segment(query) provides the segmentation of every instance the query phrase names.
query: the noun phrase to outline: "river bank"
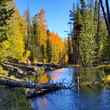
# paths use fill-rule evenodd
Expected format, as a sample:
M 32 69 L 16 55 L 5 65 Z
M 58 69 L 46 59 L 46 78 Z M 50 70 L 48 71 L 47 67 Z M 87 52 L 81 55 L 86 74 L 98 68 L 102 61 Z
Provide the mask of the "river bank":
M 105 80 L 105 82 L 103 79 L 105 75 L 103 69 L 99 69 L 95 70 L 94 68 L 83 69 L 77 70 L 79 68 L 74 68 L 70 67 L 68 68 L 64 68 L 56 70 L 50 73 L 49 74 L 45 73 L 44 68 L 40 68 L 37 70 L 39 74 L 38 73 L 39 78 L 35 79 L 37 78 L 31 79 L 35 80 L 40 83 L 44 83 L 48 82 L 48 75 L 50 75 L 51 79 L 55 83 L 61 82 L 66 85 L 68 84 L 75 83 L 75 78 L 77 74 L 77 72 L 80 73 L 80 80 L 79 78 L 80 84 L 81 89 L 85 89 L 85 88 L 89 89 L 94 90 L 97 88 L 106 88 L 104 87 L 110 88 L 109 80 L 108 82 L 106 77 Z M 7 87 L 0 86 L 0 94 L 3 94 L 1 95 L 0 96 L 0 104 L 1 110 L 31 110 L 31 106 L 29 102 L 29 99 L 28 101 L 25 94 L 25 90 L 23 89 L 5 88 Z M 74 90 L 75 90 L 74 86 L 72 89 L 74 88 Z M 64 91 L 66 91 L 65 89 Z M 109 74 L 109 71 L 108 72 Z

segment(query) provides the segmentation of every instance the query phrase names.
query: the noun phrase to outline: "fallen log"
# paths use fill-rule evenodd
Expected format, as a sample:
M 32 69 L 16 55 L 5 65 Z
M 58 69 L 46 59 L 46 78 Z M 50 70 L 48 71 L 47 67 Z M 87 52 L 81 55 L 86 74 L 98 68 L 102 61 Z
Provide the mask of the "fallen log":
M 30 99 L 31 97 L 31 99 L 36 97 L 46 95 L 47 93 L 51 93 L 59 90 L 62 89 L 62 88 L 55 86 L 52 87 L 47 89 L 34 90 L 30 90 L 26 92 L 26 97 Z
M 18 63 L 9 62 L 5 62 L 5 64 L 9 64 L 15 66 L 22 68 L 23 68 L 23 67 L 28 69 L 32 69 L 32 70 L 37 67 L 44 67 L 45 68 L 49 67 L 56 68 L 60 68 L 64 67 L 64 65 L 58 64 L 42 64 L 38 63 L 34 64 L 30 64 Z
M 31 69 L 33 70 L 34 69 L 32 65 L 25 64 L 21 63 L 17 63 L 9 62 L 4 62 L 3 64 L 13 65 L 14 66 L 22 68 Z
M 39 84 L 32 82 L 28 82 L 20 81 L 5 79 L 0 79 L 0 85 L 2 85 L 7 86 L 13 88 L 11 87 L 16 88 L 26 88 L 39 90 L 43 89 L 47 89 L 55 87 L 62 88 L 63 87 L 62 84 L 47 84 L 49 83 L 45 84 Z
M 23 66 L 22 68 L 21 66 L 19 67 L 18 65 L 11 63 L 2 63 L 2 67 L 6 70 L 7 70 L 11 73 L 15 73 L 16 76 L 16 74 L 23 75 L 25 76 L 26 75 L 32 75 L 37 76 L 37 72 L 34 68 L 26 67 Z

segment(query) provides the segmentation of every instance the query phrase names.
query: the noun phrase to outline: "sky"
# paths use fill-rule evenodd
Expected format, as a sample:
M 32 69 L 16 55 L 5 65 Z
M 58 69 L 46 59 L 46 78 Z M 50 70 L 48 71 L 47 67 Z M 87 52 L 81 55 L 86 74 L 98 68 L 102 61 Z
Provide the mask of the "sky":
M 57 32 L 60 36 L 64 38 L 66 35 L 67 37 L 67 33 L 66 33 L 63 31 L 69 30 L 68 21 L 69 23 L 69 10 L 72 9 L 72 5 L 74 0 L 16 0 L 16 5 L 19 10 L 21 15 L 23 15 L 25 10 L 27 9 L 28 5 L 29 2 L 31 16 L 33 16 L 38 13 L 38 12 L 42 7 L 45 10 L 46 14 L 46 21 L 48 25 L 48 27 L 50 30 L 51 31 Z

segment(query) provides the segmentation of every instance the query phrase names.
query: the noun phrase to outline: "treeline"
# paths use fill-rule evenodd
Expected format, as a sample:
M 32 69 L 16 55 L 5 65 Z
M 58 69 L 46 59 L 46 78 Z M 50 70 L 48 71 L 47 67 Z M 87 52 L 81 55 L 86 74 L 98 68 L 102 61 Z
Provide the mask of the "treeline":
M 60 36 L 56 33 L 54 32 L 50 32 L 46 24 L 45 15 L 45 11 L 42 9 L 33 17 L 32 22 L 32 32 L 33 36 L 32 34 L 33 38 L 31 47 L 32 45 L 33 47 L 31 49 L 32 53 L 31 56 L 32 54 L 31 58 L 34 58 L 31 60 L 35 61 L 36 60 L 40 62 L 47 63 L 59 63 L 59 62 L 62 57 L 64 53 L 64 45 L 63 41 Z
M 70 23 L 69 21 L 70 27 L 70 33 L 68 38 L 66 41 L 68 45 L 68 51 L 67 51 L 69 59 L 69 63 L 74 64 L 79 64 L 86 67 L 86 66 L 90 66 L 103 63 L 105 62 L 109 63 L 110 59 L 110 40 L 108 32 L 109 32 L 108 28 L 110 27 L 109 22 L 110 19 L 109 18 L 105 19 L 103 18 L 109 17 L 109 10 L 107 0 L 103 1 L 99 0 L 80 0 L 80 3 L 76 4 L 73 4 L 73 9 L 70 10 Z M 105 8 L 104 12 L 106 13 L 103 13 L 103 8 L 104 8 Z M 105 1 L 106 3 L 106 4 L 104 3 Z M 104 7 L 108 6 L 107 7 L 107 8 Z M 102 6 L 103 4 L 103 7 Z M 106 16 L 103 16 L 104 15 Z
M 23 16 L 20 15 L 18 10 L 17 10 L 16 6 L 13 1 L 14 0 L 1 0 L 0 3 L 0 62 L 7 60 L 12 59 L 22 62 L 29 63 L 59 63 L 60 59 L 64 56 L 65 51 L 64 47 L 64 43 L 60 36 L 55 32 L 50 32 L 47 25 L 45 18 L 45 11 L 42 9 L 33 17 L 31 19 L 30 15 L 29 10 L 26 11 Z
M 10 59 L 15 59 L 22 62 L 29 63 L 61 63 L 78 64 L 84 66 L 88 66 L 97 65 L 105 62 L 109 63 L 110 59 L 110 23 L 109 4 L 108 0 L 103 1 L 101 0 L 78 0 L 81 1 L 77 4 L 73 4 L 73 8 L 70 11 L 70 20 L 69 22 L 70 26 L 70 30 L 69 37 L 63 41 L 59 35 L 55 32 L 51 32 L 48 28 L 46 21 L 45 15 L 45 11 L 42 9 L 37 12 L 35 16 L 31 17 L 30 16 L 29 10 L 26 11 L 23 16 L 20 15 L 13 0 L 1 0 L 0 3 L 0 57 L 0 62 Z

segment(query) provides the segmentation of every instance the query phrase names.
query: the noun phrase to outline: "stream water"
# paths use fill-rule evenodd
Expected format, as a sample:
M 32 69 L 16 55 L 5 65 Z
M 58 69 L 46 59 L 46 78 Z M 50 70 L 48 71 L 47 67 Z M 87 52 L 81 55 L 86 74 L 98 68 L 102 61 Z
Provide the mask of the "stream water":
M 89 88 L 77 90 L 78 89 L 65 90 L 61 90 L 51 93 L 44 95 L 46 96 L 38 97 L 32 100 L 32 106 L 33 110 L 110 110 L 110 90 L 105 88 L 95 87 L 97 88 L 89 89 Z M 51 83 L 52 82 L 59 82 L 63 81 L 66 84 L 71 84 L 71 82 L 74 82 L 74 78 L 75 70 L 71 68 L 63 68 L 65 69 L 60 69 L 53 72 L 49 73 L 52 79 Z

